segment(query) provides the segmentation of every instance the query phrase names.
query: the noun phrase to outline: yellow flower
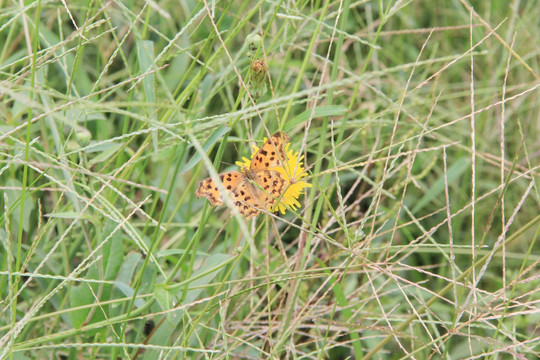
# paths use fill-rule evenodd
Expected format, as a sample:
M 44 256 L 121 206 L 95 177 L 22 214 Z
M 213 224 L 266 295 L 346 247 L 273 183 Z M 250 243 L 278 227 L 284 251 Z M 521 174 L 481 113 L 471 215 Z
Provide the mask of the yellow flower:
M 270 211 L 278 210 L 284 215 L 286 210 L 288 208 L 295 211 L 302 205 L 298 202 L 298 198 L 303 194 L 303 188 L 313 187 L 307 182 L 300 180 L 308 175 L 303 166 L 302 161 L 304 157 L 303 155 L 299 157 L 299 153 L 290 149 L 290 142 L 285 147 L 286 159 L 284 166 L 282 165 L 269 168 L 269 170 L 273 170 L 281 173 L 288 184 L 285 189 L 278 202 L 273 209 L 267 209 Z M 258 151 L 259 147 L 253 146 L 254 150 L 251 155 L 250 159 L 243 157 L 241 161 L 237 161 L 236 165 L 250 169 L 251 161 Z M 267 141 L 266 137 L 263 141 Z

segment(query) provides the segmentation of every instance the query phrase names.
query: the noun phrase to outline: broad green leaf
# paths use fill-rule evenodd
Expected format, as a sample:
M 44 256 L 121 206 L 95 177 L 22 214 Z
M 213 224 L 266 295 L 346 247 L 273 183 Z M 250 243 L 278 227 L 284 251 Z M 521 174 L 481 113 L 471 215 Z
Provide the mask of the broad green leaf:
M 104 275 L 106 280 L 112 280 L 116 279 L 124 257 L 123 252 L 123 245 L 122 236 L 118 234 L 113 236 L 103 248 L 102 252 L 104 257 L 103 258 L 103 262 L 105 266 L 105 273 Z
M 193 273 L 191 277 L 194 280 L 189 283 L 188 287 L 199 287 L 207 284 L 214 279 L 227 264 L 234 258 L 232 255 L 222 254 L 215 254 L 217 255 L 212 255 L 205 259 L 203 264 L 197 271 Z M 197 300 L 202 290 L 201 288 L 188 291 L 185 297 L 185 302 L 191 302 Z M 184 289 L 178 289 L 182 291 Z
M 134 290 L 127 284 L 119 281 L 115 281 L 114 283 L 117 288 L 127 297 L 132 297 L 134 293 Z M 141 299 L 136 299 L 134 303 L 137 308 L 140 308 L 144 306 L 145 302 Z
M 135 252 L 131 252 L 124 258 L 124 262 L 121 264 L 120 268 L 116 277 L 115 285 L 125 296 L 129 297 L 133 296 L 134 290 L 127 284 L 130 284 L 132 280 L 134 274 L 142 258 L 141 254 Z M 141 307 L 144 305 L 144 301 L 140 299 L 136 299 L 135 304 L 137 307 Z
M 122 282 L 127 284 L 130 283 L 135 270 L 142 258 L 141 254 L 137 252 L 130 252 L 125 258 L 116 277 L 116 281 Z
M 97 294 L 99 284 L 95 283 L 88 283 L 82 282 L 77 285 L 70 287 L 69 295 L 70 305 L 72 307 L 78 307 L 96 303 L 95 294 Z M 86 320 L 92 308 L 88 307 L 89 308 L 78 309 L 70 312 L 69 316 L 73 327 L 77 328 L 81 328 Z M 99 279 L 99 272 L 97 267 L 93 265 L 88 271 L 84 277 L 87 279 Z M 98 311 L 94 311 L 92 316 L 87 323 L 91 323 L 104 320 L 103 312 L 100 310 Z M 97 331 L 96 329 L 93 333 Z M 90 288 L 91 285 L 92 291 Z
M 155 298 L 162 310 L 167 310 L 171 309 L 172 305 L 171 296 L 170 292 L 166 290 L 163 284 L 156 284 L 154 291 L 154 296 Z

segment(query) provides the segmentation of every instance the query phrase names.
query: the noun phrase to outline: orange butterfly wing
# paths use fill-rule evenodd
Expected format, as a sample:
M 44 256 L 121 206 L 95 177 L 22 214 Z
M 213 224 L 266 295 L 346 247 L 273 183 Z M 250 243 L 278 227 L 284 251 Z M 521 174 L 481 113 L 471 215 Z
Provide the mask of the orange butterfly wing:
M 240 213 L 248 219 L 259 214 L 258 208 L 260 203 L 258 199 L 259 192 L 247 179 L 243 173 L 234 171 L 218 174 L 228 194 Z M 223 204 L 223 197 L 214 179 L 209 178 L 200 181 L 195 193 L 198 198 L 202 197 L 206 197 L 214 207 Z
M 255 172 L 259 172 L 276 166 L 284 165 L 286 160 L 285 147 L 289 140 L 289 137 L 284 132 L 278 131 L 266 141 L 252 159 L 250 169 Z
M 263 207 L 260 202 L 260 190 L 256 189 L 245 177 L 245 180 L 233 191 L 232 195 L 232 199 L 235 206 L 242 215 L 249 219 L 259 214 L 259 209 Z
M 221 205 L 223 202 L 223 198 L 213 178 L 207 178 L 201 181 L 200 181 L 197 189 L 195 193 L 198 199 L 203 196 L 207 198 L 213 206 Z M 243 173 L 236 171 L 227 172 L 219 174 L 219 176 L 226 190 L 228 190 L 231 194 L 239 185 L 239 184 L 245 181 L 245 177 Z
M 272 208 L 285 190 L 286 182 L 282 174 L 276 171 L 270 170 L 264 170 L 256 173 L 254 181 L 257 184 L 262 188 L 259 191 L 259 200 L 261 207 L 268 210 L 272 210 Z

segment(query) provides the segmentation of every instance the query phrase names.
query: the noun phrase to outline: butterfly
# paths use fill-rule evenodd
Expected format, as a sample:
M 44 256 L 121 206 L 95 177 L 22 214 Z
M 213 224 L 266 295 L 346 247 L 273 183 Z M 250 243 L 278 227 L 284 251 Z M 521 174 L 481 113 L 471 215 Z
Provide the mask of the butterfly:
M 249 168 L 243 166 L 242 171 L 232 171 L 219 174 L 220 179 L 234 205 L 242 215 L 249 219 L 259 214 L 261 210 L 267 210 L 272 208 L 285 190 L 286 181 L 282 174 L 272 169 L 277 166 L 282 166 L 286 163 L 285 147 L 290 138 L 284 132 L 278 131 L 267 140 L 252 158 Z M 205 196 L 213 206 L 221 205 L 223 201 L 223 196 L 213 178 L 207 178 L 199 182 L 195 195 L 199 198 Z

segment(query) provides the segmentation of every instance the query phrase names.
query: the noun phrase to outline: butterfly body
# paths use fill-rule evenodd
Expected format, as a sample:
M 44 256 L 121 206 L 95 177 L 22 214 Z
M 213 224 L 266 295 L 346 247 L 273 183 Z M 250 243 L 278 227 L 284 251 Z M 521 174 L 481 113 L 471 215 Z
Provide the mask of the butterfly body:
M 249 219 L 259 214 L 261 210 L 270 210 L 275 204 L 284 191 L 286 182 L 282 174 L 272 169 L 283 165 L 286 160 L 285 151 L 285 146 L 289 139 L 285 133 L 278 132 L 268 139 L 252 158 L 249 169 L 244 166 L 241 171 L 232 171 L 219 174 L 220 179 L 227 193 L 234 205 L 242 215 Z M 221 205 L 223 201 L 223 196 L 213 178 L 208 178 L 201 181 L 196 192 L 197 197 L 206 197 L 213 206 Z
M 248 168 L 244 166 L 243 168 L 242 166 L 242 174 L 249 180 L 255 181 L 256 173 Z

